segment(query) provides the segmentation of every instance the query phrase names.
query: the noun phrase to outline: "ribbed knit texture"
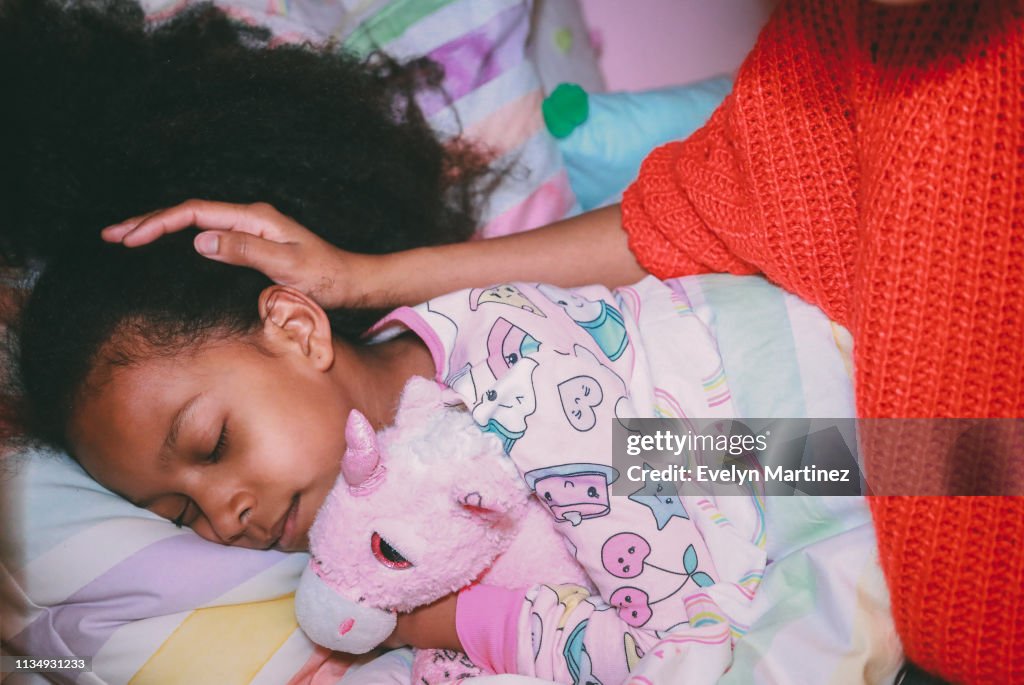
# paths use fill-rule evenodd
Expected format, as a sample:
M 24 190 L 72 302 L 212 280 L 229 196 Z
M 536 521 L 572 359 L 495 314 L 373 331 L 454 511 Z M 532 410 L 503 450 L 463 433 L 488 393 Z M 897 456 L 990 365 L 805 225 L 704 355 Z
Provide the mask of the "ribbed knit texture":
M 621 211 L 632 249 L 646 269 L 663 278 L 708 271 L 757 272 L 820 307 L 853 332 L 858 415 L 865 417 L 1023 417 L 1024 409 L 1024 1 L 935 1 L 912 7 L 889 7 L 853 0 L 784 0 L 738 74 L 734 92 L 697 135 L 653 151 L 624 197 Z M 1024 683 L 1024 497 L 874 497 L 871 504 L 897 628 L 910 659 L 953 682 Z M 962 455 L 875 440 L 864 446 L 868 477 L 876 492 L 951 491 L 964 466 Z M 982 493 L 1022 477 L 1024 455 L 1020 451 L 994 471 L 983 464 L 972 473 Z

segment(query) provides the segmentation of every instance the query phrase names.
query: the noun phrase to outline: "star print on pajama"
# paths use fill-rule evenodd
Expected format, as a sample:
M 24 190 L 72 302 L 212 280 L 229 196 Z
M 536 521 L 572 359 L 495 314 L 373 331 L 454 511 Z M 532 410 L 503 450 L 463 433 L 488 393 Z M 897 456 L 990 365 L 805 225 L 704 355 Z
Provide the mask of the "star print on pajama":
M 663 530 L 672 517 L 689 518 L 675 487 L 668 483 L 651 481 L 649 480 L 637 491 L 629 495 L 629 499 L 649 508 L 656 522 L 658 530 Z M 645 468 L 644 473 L 650 472 L 650 466 L 644 463 Z

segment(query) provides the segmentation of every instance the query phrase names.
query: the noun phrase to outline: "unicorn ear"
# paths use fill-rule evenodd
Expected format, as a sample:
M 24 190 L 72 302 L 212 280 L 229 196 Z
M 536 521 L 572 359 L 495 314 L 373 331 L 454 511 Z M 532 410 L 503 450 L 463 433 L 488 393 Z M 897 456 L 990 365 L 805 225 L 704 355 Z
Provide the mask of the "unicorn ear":
M 356 409 L 352 409 L 347 420 L 345 432 L 347 445 L 341 464 L 341 470 L 346 482 L 353 487 L 361 485 L 374 472 L 380 461 L 380 454 L 376 434 L 368 419 Z
M 506 519 L 514 521 L 519 519 L 530 495 L 529 491 L 512 462 L 505 455 L 498 439 L 491 435 L 481 435 L 484 439 L 483 444 L 488 450 L 480 452 L 460 469 L 465 477 L 454 480 L 450 488 L 451 495 L 465 513 L 494 523 Z

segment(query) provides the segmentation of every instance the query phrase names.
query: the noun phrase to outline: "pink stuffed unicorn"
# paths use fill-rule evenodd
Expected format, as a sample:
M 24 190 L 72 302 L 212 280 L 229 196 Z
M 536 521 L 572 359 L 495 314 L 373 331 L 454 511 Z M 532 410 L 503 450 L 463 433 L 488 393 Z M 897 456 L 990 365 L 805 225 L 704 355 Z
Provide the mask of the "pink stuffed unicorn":
M 394 424 L 376 435 L 365 416 L 353 409 L 346 424 L 347 449 L 342 459 L 340 476 L 310 530 L 311 560 L 303 575 L 294 600 L 299 623 L 313 641 L 336 651 L 363 653 L 379 645 L 396 627 L 396 614 L 429 603 L 475 581 L 517 589 L 541 582 L 590 584 L 554 529 L 549 514 L 531 494 L 496 438 L 480 431 L 467 411 L 445 405 L 443 387 L 425 378 L 412 378 L 404 389 Z M 416 657 L 414 682 L 437 682 L 445 673 L 430 665 L 453 660 L 421 651 Z

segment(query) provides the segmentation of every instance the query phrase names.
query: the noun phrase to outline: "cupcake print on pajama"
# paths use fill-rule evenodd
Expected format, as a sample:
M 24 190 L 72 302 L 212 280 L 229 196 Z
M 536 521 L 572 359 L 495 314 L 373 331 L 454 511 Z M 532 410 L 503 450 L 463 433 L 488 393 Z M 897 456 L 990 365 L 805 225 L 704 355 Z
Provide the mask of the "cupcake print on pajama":
M 567 522 L 576 527 L 584 520 L 608 515 L 610 508 L 609 486 L 619 477 L 618 471 L 610 466 L 588 463 L 577 463 L 560 465 L 533 470 L 524 474 L 526 483 L 550 512 L 556 522 Z

